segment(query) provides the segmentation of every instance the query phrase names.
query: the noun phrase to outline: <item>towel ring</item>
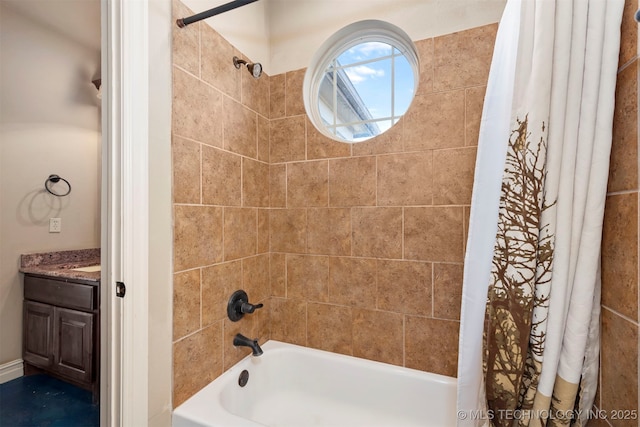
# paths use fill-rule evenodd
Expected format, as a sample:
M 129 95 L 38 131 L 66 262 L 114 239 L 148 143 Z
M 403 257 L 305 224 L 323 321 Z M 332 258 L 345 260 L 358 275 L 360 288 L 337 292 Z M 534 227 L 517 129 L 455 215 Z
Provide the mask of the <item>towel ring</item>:
M 45 187 L 46 191 L 55 196 L 60 197 L 67 196 L 71 191 L 71 186 L 69 182 L 65 179 L 55 174 L 52 174 L 46 179 L 45 183 Z M 56 183 L 62 180 L 68 186 L 68 190 L 63 194 L 60 194 L 53 191 L 49 188 L 49 182 Z

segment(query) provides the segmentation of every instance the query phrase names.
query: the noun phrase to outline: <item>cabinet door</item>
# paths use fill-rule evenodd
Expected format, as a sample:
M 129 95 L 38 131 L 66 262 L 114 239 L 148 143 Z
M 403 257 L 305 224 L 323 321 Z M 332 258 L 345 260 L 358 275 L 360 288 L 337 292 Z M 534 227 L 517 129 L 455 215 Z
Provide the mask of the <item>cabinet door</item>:
M 46 368 L 52 366 L 53 362 L 53 349 L 54 307 L 50 305 L 29 301 L 24 301 L 23 316 L 23 360 L 35 366 Z
M 80 381 L 90 383 L 93 378 L 93 358 L 94 314 L 56 307 L 55 312 L 54 341 L 54 369 L 62 375 Z

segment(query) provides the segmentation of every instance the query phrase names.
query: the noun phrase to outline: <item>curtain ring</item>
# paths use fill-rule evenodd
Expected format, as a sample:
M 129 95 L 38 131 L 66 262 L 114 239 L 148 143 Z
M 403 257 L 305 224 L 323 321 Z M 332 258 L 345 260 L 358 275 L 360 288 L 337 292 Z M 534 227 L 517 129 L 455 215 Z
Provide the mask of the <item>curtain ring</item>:
M 55 174 L 52 174 L 46 179 L 45 183 L 45 187 L 46 191 L 55 196 L 60 197 L 67 196 L 71 191 L 71 186 L 69 182 L 65 179 Z M 68 190 L 63 194 L 60 194 L 53 191 L 49 188 L 49 182 L 56 183 L 62 180 L 68 186 Z

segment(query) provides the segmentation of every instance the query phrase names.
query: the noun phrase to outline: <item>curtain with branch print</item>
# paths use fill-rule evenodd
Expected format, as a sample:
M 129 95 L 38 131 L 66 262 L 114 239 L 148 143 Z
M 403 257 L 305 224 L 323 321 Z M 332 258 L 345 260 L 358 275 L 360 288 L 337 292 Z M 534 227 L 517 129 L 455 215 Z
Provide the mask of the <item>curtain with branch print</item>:
M 615 86 L 623 0 L 508 0 L 496 43 L 480 131 L 463 286 L 460 342 L 458 410 L 481 410 L 486 416 L 458 421 L 459 426 L 489 425 L 500 427 L 585 425 L 597 386 L 599 331 L 599 257 L 611 142 Z M 475 323 L 483 320 L 480 345 L 476 345 Z M 492 107 L 509 105 L 509 114 L 492 112 Z M 486 207 L 488 198 L 498 203 L 494 215 Z M 481 314 L 476 307 L 484 290 L 486 296 Z M 472 251 L 489 247 L 491 258 Z M 517 47 L 503 43 L 509 37 L 517 39 Z M 500 177 L 482 172 L 502 168 Z M 503 134 L 489 132 L 489 127 L 509 130 Z M 487 243 L 486 229 L 494 230 L 493 240 Z M 511 97 L 502 103 L 495 100 L 504 96 Z M 514 67 L 506 71 L 495 64 Z M 482 371 L 479 380 L 473 369 Z M 507 55 L 509 60 L 495 59 Z
M 528 116 L 521 120 L 518 117 L 507 148 L 506 163 L 502 186 L 499 217 L 486 312 L 485 325 L 484 371 L 486 376 L 488 407 L 495 420 L 496 425 L 511 425 L 507 410 L 532 409 L 534 396 L 542 366 L 545 337 L 545 325 L 549 301 L 548 286 L 551 281 L 554 237 L 548 224 L 543 224 L 543 212 L 555 204 L 555 200 L 546 200 L 544 191 L 546 150 L 546 128 L 544 122 L 539 125 L 540 138 L 532 142 Z

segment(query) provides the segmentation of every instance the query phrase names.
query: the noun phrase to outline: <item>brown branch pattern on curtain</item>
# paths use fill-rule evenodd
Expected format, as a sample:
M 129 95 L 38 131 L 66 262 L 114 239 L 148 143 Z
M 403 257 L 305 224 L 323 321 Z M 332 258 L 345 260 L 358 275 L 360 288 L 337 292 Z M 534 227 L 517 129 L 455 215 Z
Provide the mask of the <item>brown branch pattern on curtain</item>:
M 545 340 L 546 310 L 536 310 L 538 319 L 533 317 L 534 307 L 548 307 L 549 296 L 535 290 L 539 284 L 548 284 L 551 278 L 554 236 L 549 233 L 546 225 L 541 223 L 542 213 L 551 206 L 545 203 L 545 196 L 546 124 L 541 124 L 541 138 L 532 142 L 528 115 L 523 119 L 516 118 L 516 125 L 510 136 L 502 185 L 498 224 L 485 317 L 484 338 L 484 367 L 488 408 L 493 417 L 493 425 L 502 427 L 518 425 L 528 426 L 529 420 L 521 416 L 516 419 L 512 416 L 515 410 L 525 411 L 532 408 L 541 368 L 541 363 Z

